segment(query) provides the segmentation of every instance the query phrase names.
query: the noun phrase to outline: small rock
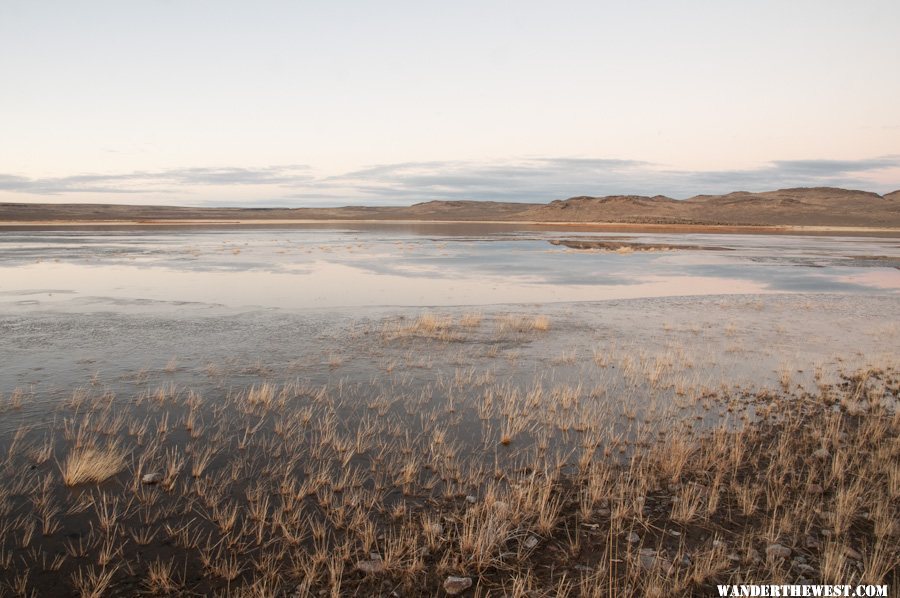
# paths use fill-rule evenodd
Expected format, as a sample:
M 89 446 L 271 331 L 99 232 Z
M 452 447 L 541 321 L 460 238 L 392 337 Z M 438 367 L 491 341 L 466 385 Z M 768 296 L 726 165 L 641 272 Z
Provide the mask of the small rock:
M 143 484 L 150 485 L 154 485 L 160 483 L 163 479 L 163 474 L 158 472 L 154 473 L 150 473 L 143 476 L 141 480 Z
M 797 567 L 800 572 L 807 573 L 813 573 L 816 571 L 814 567 L 806 563 L 800 563 Z
M 525 540 L 524 545 L 527 549 L 532 549 L 536 547 L 539 543 L 539 539 L 535 536 L 531 535 Z
M 443 534 L 443 527 L 438 523 L 429 523 L 424 526 L 425 532 L 431 535 L 439 536 Z
M 758 550 L 754 548 L 750 547 L 747 551 L 746 557 L 748 561 L 755 564 L 761 562 L 762 558 Z
M 474 504 L 477 502 L 477 498 L 475 496 L 471 495 L 467 495 L 465 498 L 466 502 L 470 504 Z
M 610 516 L 611 512 L 611 510 L 607 508 L 602 508 L 598 509 L 597 514 L 602 517 L 606 517 Z
M 464 591 L 472 586 L 472 579 L 469 577 L 462 577 L 448 576 L 443 583 L 443 587 L 446 593 L 450 595 L 456 595 Z
M 724 541 L 716 539 L 712 543 L 713 548 L 724 548 L 726 547 L 726 543 Z
M 634 532 L 630 532 L 627 538 L 628 543 L 632 544 L 636 544 L 640 541 L 640 537 Z
M 357 562 L 356 569 L 366 574 L 375 574 L 383 572 L 385 568 L 381 556 L 373 553 L 374 554 L 370 554 L 370 559 Z
M 668 534 L 674 537 L 679 537 L 682 535 L 680 531 L 670 529 L 669 531 L 668 529 Z
M 791 553 L 792 553 L 791 549 L 780 544 L 774 543 L 767 546 L 766 551 L 766 555 L 768 559 L 784 559 L 790 557 Z
M 821 545 L 818 539 L 813 536 L 807 535 L 804 540 L 804 544 L 805 548 L 810 549 L 818 549 Z
M 736 553 L 732 552 L 727 555 L 728 559 L 733 562 L 737 562 L 741 561 L 741 557 Z

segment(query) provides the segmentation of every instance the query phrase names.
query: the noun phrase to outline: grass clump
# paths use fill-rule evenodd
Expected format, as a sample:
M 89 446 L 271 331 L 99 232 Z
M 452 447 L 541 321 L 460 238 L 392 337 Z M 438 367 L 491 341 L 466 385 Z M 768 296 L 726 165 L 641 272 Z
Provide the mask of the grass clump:
M 125 454 L 117 444 L 102 448 L 88 447 L 76 449 L 69 453 L 62 467 L 62 474 L 65 485 L 70 487 L 85 483 L 100 483 L 115 475 L 125 468 Z

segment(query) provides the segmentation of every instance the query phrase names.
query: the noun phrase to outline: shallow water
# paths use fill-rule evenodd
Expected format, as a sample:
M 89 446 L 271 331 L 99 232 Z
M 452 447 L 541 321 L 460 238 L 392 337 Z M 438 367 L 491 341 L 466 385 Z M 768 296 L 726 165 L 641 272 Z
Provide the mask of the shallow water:
M 610 234 L 516 230 L 511 227 L 378 226 L 340 229 L 317 226 L 258 230 L 169 230 L 0 232 L 0 393 L 26 388 L 35 397 L 25 408 L 6 414 L 2 429 L 9 430 L 44 413 L 79 385 L 104 385 L 127 397 L 145 392 L 147 382 L 134 384 L 135 373 L 147 370 L 151 381 L 169 381 L 200 388 L 209 385 L 206 367 L 223 368 L 226 384 L 241 386 L 263 378 L 303 376 L 317 385 L 374 378 L 391 362 L 401 363 L 421 385 L 471 366 L 513 379 L 542 371 L 560 382 L 624 388 L 622 373 L 598 372 L 592 361 L 595 353 L 672 361 L 673 350 L 691 365 L 674 373 L 696 385 L 777 385 L 780 369 L 805 369 L 794 380 L 811 383 L 811 368 L 895 361 L 900 347 L 900 246 L 895 239 L 742 235 Z M 385 323 L 415 317 L 426 310 L 457 319 L 474 311 L 484 316 L 485 326 L 449 343 L 383 345 L 379 333 Z M 550 243 L 559 239 L 606 240 L 698 246 L 710 249 L 626 253 L 572 250 Z M 498 338 L 495 323 L 508 314 L 547 315 L 552 323 L 549 333 L 522 339 Z
M 895 239 L 750 235 L 711 235 L 617 234 L 479 229 L 394 227 L 380 226 L 370 229 L 324 229 L 320 227 L 255 230 L 172 230 L 0 232 L 0 309 L 9 314 L 48 309 L 83 311 L 161 308 L 182 302 L 236 308 L 328 309 L 370 306 L 434 306 L 545 303 L 673 296 L 799 292 L 900 294 L 900 245 Z M 706 246 L 718 249 L 627 253 L 571 250 L 549 243 L 561 239 L 596 239 Z

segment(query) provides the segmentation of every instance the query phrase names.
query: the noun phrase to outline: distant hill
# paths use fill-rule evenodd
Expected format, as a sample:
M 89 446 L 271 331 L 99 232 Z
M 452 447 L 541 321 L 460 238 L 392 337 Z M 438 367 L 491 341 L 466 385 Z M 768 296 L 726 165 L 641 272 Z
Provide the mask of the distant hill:
M 428 201 L 404 207 L 278 208 L 203 208 L 160 206 L 135 206 L 107 204 L 46 204 L 0 203 L 0 222 L 46 221 L 129 222 L 187 220 L 398 220 L 496 221 L 649 224 L 753 226 L 839 226 L 900 228 L 900 190 L 884 195 L 862 191 L 823 187 L 786 189 L 759 193 L 735 192 L 724 195 L 700 195 L 682 201 L 663 196 L 620 195 L 600 197 L 583 196 L 541 204 L 468 201 Z
M 724 195 L 700 195 L 684 200 L 675 200 L 662 196 L 650 197 L 636 196 L 578 197 L 533 208 L 527 212 L 528 219 L 542 221 L 648 223 L 671 224 L 774 225 L 847 226 L 900 227 L 900 190 L 884 196 L 873 193 L 835 188 L 795 188 L 759 193 L 735 192 Z

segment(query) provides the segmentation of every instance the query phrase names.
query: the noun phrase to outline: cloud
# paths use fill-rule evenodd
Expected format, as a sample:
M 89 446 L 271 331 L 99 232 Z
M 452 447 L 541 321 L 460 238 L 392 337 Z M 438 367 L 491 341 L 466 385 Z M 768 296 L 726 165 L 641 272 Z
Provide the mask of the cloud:
M 180 188 L 189 187 L 248 185 L 294 185 L 306 183 L 313 180 L 308 166 L 292 165 L 257 169 L 228 167 L 218 168 L 185 168 L 160 171 L 139 171 L 123 174 L 87 174 L 33 179 L 17 176 L 0 174 L 0 190 L 12 191 L 42 195 L 85 193 L 114 194 L 175 192 Z
M 257 168 L 185 168 L 117 174 L 84 174 L 51 178 L 29 178 L 7 174 L 0 176 L 0 190 L 32 197 L 82 199 L 93 195 L 109 202 L 115 194 L 151 197 L 153 203 L 167 202 L 200 205 L 246 205 L 267 206 L 406 205 L 421 201 L 462 199 L 504 201 L 540 202 L 580 195 L 638 194 L 645 195 L 662 194 L 677 198 L 734 191 L 758 191 L 801 186 L 835 186 L 887 192 L 899 186 L 880 183 L 874 175 L 888 173 L 900 175 L 900 155 L 858 160 L 777 160 L 757 168 L 708 171 L 685 171 L 636 160 L 573 158 L 536 158 L 488 162 L 454 161 L 409 162 L 377 165 L 336 175 L 322 176 L 303 164 Z

